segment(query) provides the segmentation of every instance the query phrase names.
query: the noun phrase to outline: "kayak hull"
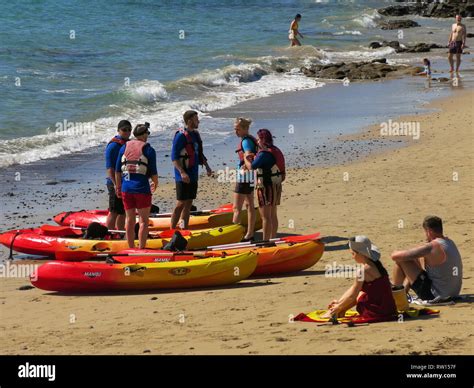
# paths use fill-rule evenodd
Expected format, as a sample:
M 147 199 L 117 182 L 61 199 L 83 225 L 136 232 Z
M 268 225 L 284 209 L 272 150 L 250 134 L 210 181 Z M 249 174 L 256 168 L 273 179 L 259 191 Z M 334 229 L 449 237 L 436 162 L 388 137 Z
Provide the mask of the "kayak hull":
M 93 263 L 89 262 L 70 262 L 54 261 L 41 265 L 31 277 L 31 282 L 35 287 L 49 291 L 80 293 L 110 291 L 142 290 L 205 287 L 228 285 L 244 279 L 252 274 L 257 264 L 257 255 L 254 251 L 222 258 L 214 257 L 185 261 L 175 261 L 162 263 L 122 264 Z
M 90 223 L 95 222 L 105 225 L 108 213 L 106 210 L 84 210 L 77 212 L 63 212 L 53 217 L 54 221 L 60 225 L 86 228 Z M 191 215 L 189 221 L 188 230 L 197 230 L 209 228 L 213 228 L 232 224 L 233 216 L 232 208 L 225 207 L 219 213 L 211 213 L 204 215 Z M 171 225 L 171 216 L 163 217 L 150 217 L 149 222 L 150 230 L 163 230 L 170 229 Z M 256 209 L 256 215 L 255 230 L 261 229 L 262 225 L 260 214 Z M 247 211 L 243 210 L 241 214 L 241 219 L 242 225 L 247 226 Z
M 88 252 L 92 254 L 103 253 L 115 253 L 129 248 L 126 240 L 87 240 L 82 238 L 53 236 L 45 234 L 43 230 L 39 228 L 33 229 L 15 230 L 0 234 L 0 242 L 8 248 L 12 247 L 14 251 L 27 254 L 54 257 L 56 252 Z M 240 225 L 229 225 L 223 227 L 201 230 L 191 231 L 188 235 L 184 235 L 188 242 L 187 249 L 191 250 L 202 249 L 217 243 L 234 243 L 240 241 L 243 237 L 246 229 Z M 158 238 L 148 239 L 146 245 L 146 249 L 161 249 L 171 240 L 171 236 L 166 238 Z M 138 241 L 135 241 L 135 246 L 138 246 Z

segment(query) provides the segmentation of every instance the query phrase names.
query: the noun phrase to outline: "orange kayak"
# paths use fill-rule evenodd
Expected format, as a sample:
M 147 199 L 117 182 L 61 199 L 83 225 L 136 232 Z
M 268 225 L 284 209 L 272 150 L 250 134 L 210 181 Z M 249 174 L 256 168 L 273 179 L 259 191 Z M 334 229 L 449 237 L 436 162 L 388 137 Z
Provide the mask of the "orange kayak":
M 304 236 L 295 236 L 296 238 L 292 241 L 292 236 L 280 239 L 279 241 L 271 242 L 266 246 L 258 246 L 258 243 L 239 246 L 232 248 L 227 248 L 212 250 L 205 250 L 197 252 L 188 252 L 176 253 L 173 255 L 178 258 L 180 254 L 186 257 L 193 254 L 197 257 L 224 257 L 241 254 L 253 251 L 258 254 L 258 259 L 257 266 L 252 276 L 295 272 L 310 268 L 320 260 L 324 252 L 325 245 L 320 240 L 320 233 Z M 112 259 L 119 263 L 139 263 L 162 262 L 170 261 L 169 257 L 170 253 L 165 251 L 129 249 L 120 252 L 117 256 L 113 255 Z M 131 253 L 134 256 L 126 256 Z M 145 253 L 141 257 L 140 253 Z

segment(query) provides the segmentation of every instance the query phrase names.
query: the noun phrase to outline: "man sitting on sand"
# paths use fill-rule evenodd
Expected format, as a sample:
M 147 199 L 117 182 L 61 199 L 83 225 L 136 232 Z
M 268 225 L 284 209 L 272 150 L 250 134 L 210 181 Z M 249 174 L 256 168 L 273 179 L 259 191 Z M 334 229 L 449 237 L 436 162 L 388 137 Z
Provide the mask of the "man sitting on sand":
M 437 302 L 458 296 L 461 290 L 462 282 L 462 262 L 460 254 L 454 242 L 443 235 L 443 228 L 441 218 L 434 216 L 427 216 L 423 222 L 423 226 L 428 243 L 410 250 L 398 251 L 393 252 L 391 256 L 395 263 L 393 275 L 394 286 L 404 285 L 406 290 L 412 288 L 420 299 Z
M 450 66 L 450 72 L 453 73 L 454 67 L 453 55 L 456 54 L 456 73 L 458 73 L 460 68 L 461 60 L 461 55 L 465 46 L 467 34 L 466 26 L 461 23 L 462 19 L 461 15 L 456 15 L 456 22 L 452 25 L 448 43 L 449 49 L 449 53 L 448 58 Z

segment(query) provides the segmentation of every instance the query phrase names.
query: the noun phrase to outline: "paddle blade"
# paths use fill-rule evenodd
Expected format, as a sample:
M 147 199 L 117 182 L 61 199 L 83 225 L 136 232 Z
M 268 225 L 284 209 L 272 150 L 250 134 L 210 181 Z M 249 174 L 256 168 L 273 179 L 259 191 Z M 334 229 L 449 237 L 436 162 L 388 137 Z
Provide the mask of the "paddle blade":
M 177 231 L 183 236 L 189 236 L 191 235 L 191 231 L 187 230 L 171 229 L 167 230 L 166 230 L 158 234 L 158 237 L 161 238 L 170 238 L 174 235 L 175 231 Z
M 219 213 L 225 213 L 229 212 L 233 210 L 233 205 L 232 203 L 228 203 L 223 205 L 215 209 L 213 209 L 209 212 L 212 213 L 216 214 Z
M 67 226 L 60 226 L 52 225 L 44 224 L 46 225 L 41 225 L 40 228 L 44 235 L 60 237 L 63 236 L 68 236 L 75 235 L 79 236 L 83 234 L 81 230 L 73 229 Z
M 84 251 L 57 251 L 56 253 L 55 251 L 55 256 L 56 260 L 69 261 L 83 261 L 92 259 L 97 256 L 96 255 L 90 252 Z
M 281 240 L 291 243 L 305 242 L 306 241 L 316 240 L 320 239 L 320 233 L 315 233 L 313 234 L 297 236 L 294 236 L 282 237 Z

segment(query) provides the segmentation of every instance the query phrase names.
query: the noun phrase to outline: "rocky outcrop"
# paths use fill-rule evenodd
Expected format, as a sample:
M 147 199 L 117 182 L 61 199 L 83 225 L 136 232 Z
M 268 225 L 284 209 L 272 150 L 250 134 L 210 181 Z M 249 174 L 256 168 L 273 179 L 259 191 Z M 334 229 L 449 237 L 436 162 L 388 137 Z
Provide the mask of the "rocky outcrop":
M 389 6 L 378 10 L 379 13 L 385 16 L 396 16 L 417 15 L 427 17 L 432 17 L 445 18 L 454 17 L 458 14 L 464 17 L 474 17 L 474 2 L 471 0 L 466 1 L 454 0 L 448 0 L 442 3 L 435 2 L 434 0 L 429 1 L 419 2 L 415 4 L 411 3 L 410 4 Z
M 417 27 L 421 26 L 416 22 L 411 20 L 386 20 L 378 23 L 378 25 L 381 29 L 386 30 L 403 29 L 408 28 Z
M 391 47 L 395 49 L 397 53 L 401 53 L 405 52 L 410 53 L 425 52 L 429 52 L 431 49 L 444 48 L 447 46 L 444 46 L 432 43 L 418 43 L 414 45 L 401 45 L 399 41 L 384 41 L 382 42 L 372 42 L 369 44 L 369 48 L 374 49 L 385 47 Z
M 302 67 L 301 70 L 306 76 L 327 79 L 336 79 L 341 80 L 345 79 L 354 80 L 371 80 L 385 78 L 388 74 L 403 70 L 406 72 L 407 67 L 389 65 L 386 63 L 386 59 L 378 59 L 371 62 L 357 62 L 345 63 L 343 62 L 325 65 L 313 65 L 309 67 Z

